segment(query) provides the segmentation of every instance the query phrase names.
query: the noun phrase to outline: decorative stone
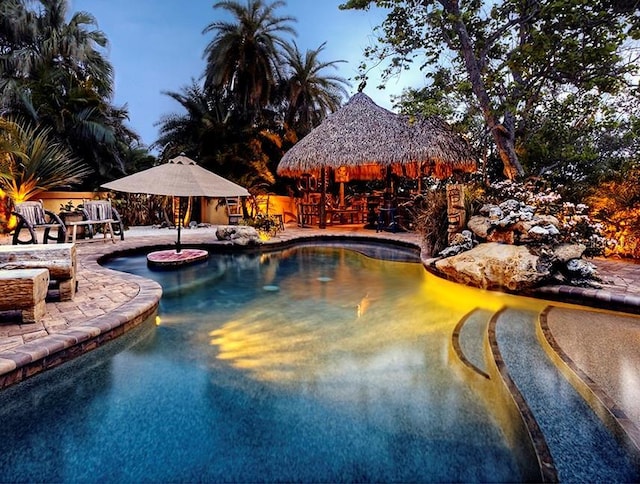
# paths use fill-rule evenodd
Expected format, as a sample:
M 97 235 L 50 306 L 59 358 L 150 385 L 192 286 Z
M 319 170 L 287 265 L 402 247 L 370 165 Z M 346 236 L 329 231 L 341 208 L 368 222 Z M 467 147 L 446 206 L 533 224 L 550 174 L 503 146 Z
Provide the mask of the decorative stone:
M 512 213 L 520 211 L 522 204 L 516 200 L 512 199 L 509 199 L 499 204 L 499 208 L 501 209 L 503 213 Z
M 581 257 L 586 249 L 584 245 L 557 244 L 561 225 L 556 217 L 549 215 L 537 215 L 534 207 L 510 198 L 499 205 L 485 204 L 479 209 L 480 215 L 472 216 L 467 224 L 474 237 L 486 243 L 474 248 L 473 236 L 468 243 L 460 237 L 450 238 L 450 245 L 438 254 L 440 258 L 430 260 L 429 264 L 437 271 L 455 281 L 483 288 L 503 288 L 514 291 L 525 290 L 547 281 L 594 286 L 595 267 L 587 265 L 583 267 Z M 564 266 L 570 262 L 569 268 Z
M 564 264 L 573 259 L 580 259 L 586 249 L 586 246 L 582 244 L 561 244 L 556 246 L 552 248 L 554 259 L 557 261 Z
M 538 257 L 530 253 L 528 249 L 524 246 L 507 245 L 495 243 L 481 244 L 470 250 L 435 262 L 435 269 L 450 279 L 460 283 L 486 289 L 507 289 L 511 291 L 520 291 L 537 286 L 550 277 L 549 272 L 538 272 Z
M 487 242 L 492 242 L 506 244 L 515 244 L 515 235 L 513 230 L 502 228 L 497 228 L 489 233 L 486 238 Z
M 34 323 L 40 320 L 46 313 L 46 306 L 45 299 L 49 282 L 49 272 L 47 269 L 40 268 L 36 269 L 22 269 L 0 270 L 0 310 L 21 310 L 22 318 L 23 323 Z
M 512 225 L 521 220 L 520 216 L 520 212 L 512 212 L 514 211 L 510 212 L 505 216 L 501 219 L 497 221 L 496 225 L 503 228 Z
M 250 226 L 236 225 L 218 226 L 216 230 L 216 236 L 218 240 L 224 240 L 233 242 L 235 244 L 243 246 L 256 245 L 261 243 L 259 235 L 255 228 Z
M 503 218 L 504 215 L 503 212 L 500 208 L 496 206 L 493 206 L 489 208 L 489 214 L 488 212 L 489 219 L 493 221 L 497 221 Z
M 60 243 L 56 244 L 5 245 L 0 245 L 0 267 L 4 269 L 26 269 L 43 268 L 48 270 L 50 279 L 57 281 L 60 301 L 72 300 L 76 292 L 76 270 L 77 264 L 76 245 L 72 243 Z
M 496 207 L 496 205 L 490 204 L 483 204 L 478 211 L 480 215 L 485 216 L 489 216 L 490 212 L 493 207 Z
M 534 219 L 537 223 L 539 225 L 552 225 L 556 227 L 560 227 L 560 222 L 555 216 L 543 214 L 541 215 L 536 215 Z
M 451 245 L 443 250 L 439 255 L 442 257 L 449 257 L 471 249 L 474 245 L 473 235 L 471 231 L 465 230 L 459 233 L 453 235 Z
M 537 225 L 532 227 L 532 228 L 528 230 L 528 235 L 535 239 L 542 239 L 546 238 L 550 235 L 548 230 L 547 230 L 543 227 Z
M 478 237 L 482 239 L 486 239 L 490 230 L 492 226 L 491 221 L 487 217 L 481 216 L 472 216 L 467 223 L 467 227 Z
M 518 212 L 520 221 L 532 221 L 534 218 L 534 212 L 527 209 L 532 207 L 526 207 L 526 206 Z
M 568 275 L 573 278 L 582 279 L 595 279 L 597 276 L 597 271 L 596 266 L 589 262 L 583 259 L 570 259 L 566 264 L 566 270 Z

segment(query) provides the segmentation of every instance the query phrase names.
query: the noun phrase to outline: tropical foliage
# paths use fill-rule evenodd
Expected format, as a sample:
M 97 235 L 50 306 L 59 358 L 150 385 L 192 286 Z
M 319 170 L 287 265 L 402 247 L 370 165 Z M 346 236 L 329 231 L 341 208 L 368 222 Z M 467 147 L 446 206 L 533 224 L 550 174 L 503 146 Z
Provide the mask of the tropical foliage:
M 224 10 L 232 14 L 234 20 L 230 22 L 218 21 L 211 23 L 204 29 L 203 33 L 215 33 L 214 37 L 205 50 L 207 61 L 205 72 L 205 88 L 222 91 L 231 98 L 235 108 L 234 112 L 242 119 L 255 120 L 261 116 L 261 110 L 270 103 L 272 90 L 281 76 L 281 51 L 287 43 L 280 34 L 295 34 L 294 30 L 290 23 L 296 21 L 293 17 L 276 15 L 276 9 L 287 4 L 281 0 L 267 3 L 262 0 L 249 0 L 246 5 L 230 0 L 215 3 L 213 8 Z
M 125 172 L 133 150 L 140 148 L 137 135 L 125 125 L 128 115 L 126 108 L 114 106 L 111 102 L 113 91 L 113 70 L 105 55 L 108 42 L 103 32 L 97 29 L 96 19 L 86 12 L 69 13 L 67 0 L 6 0 L 0 3 L 0 50 L 2 57 L 0 64 L 0 84 L 1 116 L 21 116 L 33 125 L 47 130 L 49 138 L 65 146 L 74 157 L 93 168 L 93 176 L 85 182 L 85 187 L 92 188 Z
M 90 169 L 79 160 L 74 158 L 71 152 L 50 136 L 52 131 L 48 128 L 37 128 L 30 125 L 0 118 L 0 186 L 6 195 L 15 202 L 20 202 L 32 198 L 41 192 L 54 187 L 68 186 L 79 183 L 90 173 Z
M 165 115 L 159 122 L 160 137 L 154 145 L 161 151 L 161 157 L 168 159 L 182 152 L 195 159 L 202 165 L 249 188 L 269 186 L 276 191 L 285 189 L 276 185 L 275 169 L 284 152 L 323 119 L 326 114 L 337 109 L 346 93 L 347 80 L 325 71 L 335 68 L 338 61 L 325 62 L 319 58 L 324 46 L 301 53 L 295 43 L 289 41 L 286 36 L 294 36 L 293 17 L 278 14 L 278 9 L 285 6 L 284 1 L 249 0 L 245 3 L 233 1 L 216 2 L 214 8 L 232 15 L 230 21 L 213 21 L 202 33 L 214 35 L 205 50 L 206 65 L 202 84 L 194 80 L 179 92 L 165 92 L 182 106 L 182 113 Z
M 522 2 L 515 0 L 502 0 L 495 2 L 447 0 L 430 0 L 419 2 L 404 0 L 348 0 L 341 8 L 366 9 L 373 5 L 387 9 L 387 17 L 378 29 L 379 43 L 366 50 L 366 56 L 377 64 L 383 59 L 390 59 L 389 75 L 402 69 L 417 59 L 424 70 L 426 78 L 439 87 L 446 86 L 466 103 L 482 119 L 507 178 L 519 178 L 526 175 L 518 151 L 526 146 L 531 120 L 550 99 L 560 99 L 569 94 L 615 94 L 633 80 L 637 70 L 634 53 L 628 51 L 629 41 L 637 36 L 638 11 L 635 3 L 579 0 Z M 365 63 L 361 77 L 366 83 L 367 67 Z
M 297 134 L 301 137 L 309 133 L 315 126 L 319 125 L 326 113 L 333 112 L 339 108 L 343 99 L 348 95 L 345 86 L 349 83 L 345 78 L 335 75 L 323 74 L 327 68 L 337 69 L 337 64 L 345 61 L 336 61 L 324 62 L 320 60 L 320 55 L 326 44 L 322 44 L 316 49 L 307 50 L 304 55 L 300 52 L 296 42 L 284 46 L 284 58 L 289 75 L 280 81 L 279 92 L 285 113 L 285 121 L 288 126 L 295 127 Z
M 602 231 L 608 242 L 604 254 L 622 257 L 640 258 L 640 168 L 636 167 L 634 169 L 625 171 L 598 185 L 587 198 L 587 202 L 591 205 L 594 217 L 602 221 Z

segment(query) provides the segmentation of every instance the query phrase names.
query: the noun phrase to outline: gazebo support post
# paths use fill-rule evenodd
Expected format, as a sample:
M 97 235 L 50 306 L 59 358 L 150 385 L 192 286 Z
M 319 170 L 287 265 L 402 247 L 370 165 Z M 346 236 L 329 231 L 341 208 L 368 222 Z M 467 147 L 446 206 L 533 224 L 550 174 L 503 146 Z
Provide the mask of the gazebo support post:
M 321 166 L 320 177 L 321 188 L 320 195 L 320 204 L 318 212 L 319 214 L 319 228 L 324 229 L 326 228 L 326 170 L 325 166 Z

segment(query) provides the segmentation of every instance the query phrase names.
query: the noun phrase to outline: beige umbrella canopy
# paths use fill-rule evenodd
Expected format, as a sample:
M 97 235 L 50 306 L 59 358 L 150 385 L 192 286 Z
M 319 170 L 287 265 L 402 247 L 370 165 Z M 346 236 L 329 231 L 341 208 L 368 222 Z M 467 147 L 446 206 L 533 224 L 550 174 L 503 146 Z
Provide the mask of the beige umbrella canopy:
M 440 178 L 446 178 L 456 171 L 471 172 L 476 171 L 476 162 L 466 141 L 448 125 L 437 117 L 423 118 L 413 118 L 393 113 L 379 106 L 363 93 L 357 93 L 340 109 L 328 117 L 288 151 L 280 161 L 277 172 L 285 176 L 296 176 L 306 173 L 318 175 L 322 167 L 346 170 L 350 179 L 380 179 L 389 167 L 395 174 L 414 177 L 424 174 L 432 174 Z
M 245 188 L 199 166 L 196 162 L 185 156 L 181 155 L 165 163 L 102 185 L 102 187 L 112 190 L 130 193 L 143 193 L 147 194 L 186 197 L 192 196 L 219 197 L 250 196 L 249 192 Z M 177 252 L 180 252 L 180 224 L 178 224 Z
M 181 155 L 163 164 L 151 168 L 102 185 L 106 189 L 131 193 L 142 193 L 158 195 L 169 195 L 183 197 L 193 196 L 218 197 L 249 196 L 249 192 L 245 188 L 199 166 L 188 157 Z

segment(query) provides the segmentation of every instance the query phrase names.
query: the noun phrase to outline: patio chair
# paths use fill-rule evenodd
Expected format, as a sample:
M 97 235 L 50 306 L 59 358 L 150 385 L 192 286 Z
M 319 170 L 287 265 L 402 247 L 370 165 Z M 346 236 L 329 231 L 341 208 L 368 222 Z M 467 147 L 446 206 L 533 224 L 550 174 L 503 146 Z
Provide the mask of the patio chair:
M 225 197 L 225 203 L 228 219 L 228 225 L 238 225 L 240 221 L 243 217 L 243 209 L 240 197 Z
M 12 242 L 13 245 L 24 244 L 38 244 L 37 229 L 43 229 L 42 243 L 46 244 L 50 241 L 55 241 L 58 243 L 62 243 L 66 241 L 66 227 L 58 215 L 50 211 L 44 209 L 42 200 L 37 201 L 29 201 L 16 204 L 12 213 L 18 220 L 17 225 L 14 231 Z M 29 239 L 20 239 L 20 234 L 23 229 L 29 230 Z M 51 234 L 51 229 L 56 229 L 55 235 Z
M 109 199 L 106 200 L 83 200 L 83 206 L 82 210 L 85 221 L 90 222 L 94 221 L 96 224 L 103 224 L 106 222 L 110 222 L 114 236 L 118 236 L 124 241 L 124 226 L 120 215 Z M 95 229 L 92 224 L 88 224 L 89 237 L 92 238 L 95 233 Z

